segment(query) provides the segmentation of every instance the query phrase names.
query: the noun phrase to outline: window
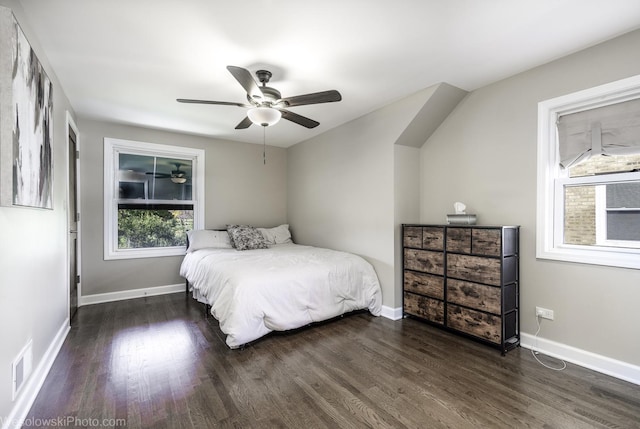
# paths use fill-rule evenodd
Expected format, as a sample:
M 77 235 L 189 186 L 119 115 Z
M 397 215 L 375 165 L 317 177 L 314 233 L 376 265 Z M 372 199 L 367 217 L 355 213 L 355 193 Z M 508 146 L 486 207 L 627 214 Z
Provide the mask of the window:
M 180 255 L 184 253 L 186 244 L 186 231 L 193 229 L 202 229 L 204 222 L 204 151 L 198 149 L 104 138 L 104 206 L 105 210 L 104 223 L 104 260 Z
M 640 269 L 640 76 L 631 78 L 539 103 L 538 116 L 538 172 L 537 257 L 542 258 Z

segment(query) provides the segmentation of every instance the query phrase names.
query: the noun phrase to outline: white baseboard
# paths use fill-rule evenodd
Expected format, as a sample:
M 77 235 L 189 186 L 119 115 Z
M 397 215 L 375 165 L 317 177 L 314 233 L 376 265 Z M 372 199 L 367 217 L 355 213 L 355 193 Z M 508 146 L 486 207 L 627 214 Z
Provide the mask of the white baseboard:
M 394 308 L 387 306 L 382 306 L 381 316 L 393 320 L 398 320 L 402 319 L 403 315 L 402 307 Z
M 532 334 L 521 333 L 521 346 L 530 349 L 534 349 L 542 353 L 601 373 L 639 385 L 640 385 L 640 366 L 617 360 L 550 340 L 538 337 L 537 339 Z
M 6 419 L 3 420 L 2 429 L 20 429 L 36 398 L 55 360 L 70 329 L 70 322 L 68 317 L 60 328 L 37 366 L 34 370 L 19 394 L 15 404 Z
M 79 305 L 82 306 L 117 301 L 144 297 L 149 296 L 168 294 L 181 292 L 185 292 L 185 283 L 154 287 L 107 293 L 81 296 Z

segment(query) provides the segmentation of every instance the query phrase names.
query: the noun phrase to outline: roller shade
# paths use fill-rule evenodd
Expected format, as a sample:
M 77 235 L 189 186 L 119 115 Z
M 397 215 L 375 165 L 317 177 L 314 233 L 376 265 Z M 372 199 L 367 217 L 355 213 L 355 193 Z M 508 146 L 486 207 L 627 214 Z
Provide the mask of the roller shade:
M 562 115 L 558 119 L 557 124 L 559 144 L 560 164 L 563 168 L 568 168 L 599 154 L 608 155 L 626 155 L 640 153 L 640 98 L 598 108 Z

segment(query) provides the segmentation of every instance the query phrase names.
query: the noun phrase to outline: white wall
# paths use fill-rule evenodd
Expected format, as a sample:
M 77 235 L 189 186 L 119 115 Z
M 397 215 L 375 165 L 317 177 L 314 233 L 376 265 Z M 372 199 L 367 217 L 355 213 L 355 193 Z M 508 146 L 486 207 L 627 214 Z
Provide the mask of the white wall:
M 72 109 L 47 59 L 25 18 L 18 1 L 0 0 L 1 5 L 12 9 L 25 34 L 54 85 L 53 92 L 53 210 L 48 210 L 12 207 L 0 207 L 0 234 L 2 246 L 0 246 L 0 417 L 6 419 L 19 401 L 23 400 L 29 392 L 25 391 L 13 402 L 11 395 L 12 378 L 11 363 L 28 341 L 33 340 L 33 367 L 37 369 L 57 334 L 68 327 L 67 257 L 66 206 L 66 176 L 67 172 L 66 147 L 66 111 Z M 0 52 L 4 56 L 7 52 Z
M 480 224 L 521 224 L 521 320 L 523 333 L 535 334 L 536 328 L 534 311 L 536 305 L 555 310 L 555 321 L 543 321 L 541 336 L 553 341 L 640 366 L 640 313 L 637 308 L 640 301 L 640 270 L 634 270 L 539 260 L 535 259 L 537 106 L 539 101 L 635 75 L 640 73 L 640 30 L 477 90 L 467 96 L 421 149 L 421 221 L 425 223 L 441 223 L 456 200 L 467 204 L 468 212 L 477 214 Z
M 195 136 L 102 122 L 81 118 L 78 123 L 82 140 L 81 161 L 82 277 L 82 297 L 91 295 L 178 284 L 185 282 L 179 275 L 179 266 L 182 260 L 182 256 L 105 261 L 103 253 L 103 141 L 104 137 L 190 147 L 205 150 L 205 228 L 220 228 L 229 223 L 239 223 L 270 227 L 286 222 L 286 154 L 285 149 L 267 146 L 266 166 L 263 162 L 263 146 L 259 145 L 225 141 Z

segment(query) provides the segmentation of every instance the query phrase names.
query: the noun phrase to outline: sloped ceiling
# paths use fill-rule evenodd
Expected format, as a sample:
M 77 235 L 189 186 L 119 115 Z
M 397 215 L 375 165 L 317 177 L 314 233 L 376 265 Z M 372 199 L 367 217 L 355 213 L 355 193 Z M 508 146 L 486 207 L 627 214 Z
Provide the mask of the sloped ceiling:
M 226 70 L 227 65 L 242 66 L 253 72 L 264 67 L 274 73 L 270 84 L 286 97 L 337 88 L 343 95 L 342 102 L 291 108 L 294 112 L 317 120 L 322 125 L 310 130 L 285 120 L 267 129 L 267 144 L 284 147 L 303 141 L 397 100 L 441 82 L 469 91 L 640 27 L 640 0 L 407 0 L 399 1 L 376 0 L 326 1 L 266 0 L 238 1 L 207 0 L 20 0 L 31 32 L 35 33 L 78 115 L 82 117 L 207 136 L 243 142 L 262 143 L 262 131 L 257 125 L 245 130 L 233 129 L 245 116 L 245 109 L 233 106 L 184 105 L 176 102 L 175 98 L 193 98 L 245 103 L 245 91 Z
M 395 143 L 396 144 L 420 148 L 429 138 L 463 98 L 468 94 L 468 92 L 444 83 L 440 83 L 431 88 L 430 94 L 424 105 L 416 115 Z

